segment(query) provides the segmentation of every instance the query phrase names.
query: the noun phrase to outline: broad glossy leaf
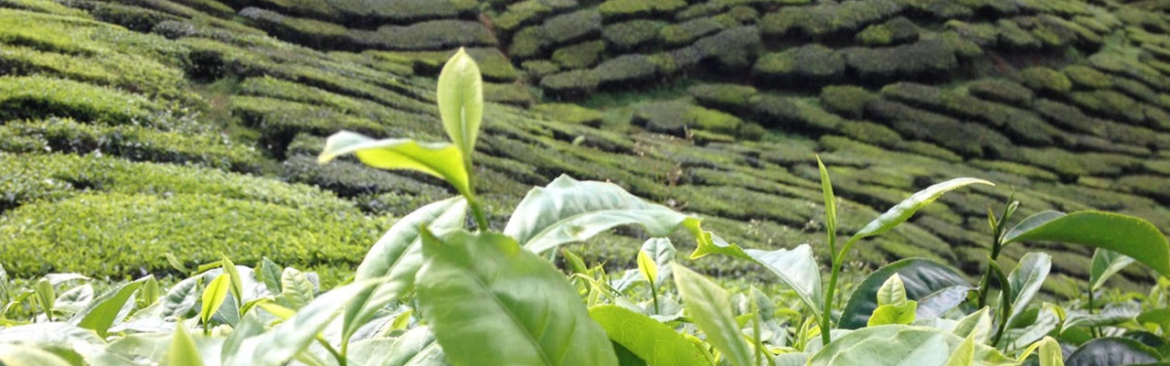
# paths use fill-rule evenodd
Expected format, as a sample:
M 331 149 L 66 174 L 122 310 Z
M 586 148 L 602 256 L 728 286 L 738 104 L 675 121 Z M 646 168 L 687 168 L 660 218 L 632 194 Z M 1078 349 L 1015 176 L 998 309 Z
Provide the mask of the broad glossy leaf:
M 887 325 L 860 329 L 837 338 L 814 355 L 809 361 L 808 366 L 853 366 L 857 365 L 878 366 L 943 366 L 965 340 L 949 332 L 935 328 L 900 325 Z M 972 365 L 1011 365 L 1016 363 L 995 349 L 976 343 Z
M 723 358 L 729 360 L 732 366 L 747 366 L 752 365 L 753 356 L 751 351 L 744 339 L 739 326 L 734 316 L 727 292 L 712 281 L 697 273 L 676 263 L 674 269 L 676 285 L 690 319 L 704 332 L 707 341 L 723 354 Z
M 225 301 L 230 289 L 230 275 L 226 274 L 221 274 L 210 282 L 204 290 L 202 297 L 202 308 L 200 314 L 200 319 L 203 324 L 208 324 L 214 314 L 218 311 Z
M 916 319 L 921 320 L 925 320 L 934 319 L 942 316 L 948 311 L 957 307 L 962 304 L 966 300 L 971 288 L 967 286 L 960 285 L 945 288 L 924 297 L 918 301 L 918 306 L 916 312 Z
M 843 329 L 856 329 L 866 325 L 871 314 L 877 308 L 876 297 L 880 286 L 895 273 L 902 279 L 908 300 L 920 300 L 929 295 L 943 289 L 955 286 L 971 286 L 964 277 L 948 266 L 926 259 L 911 258 L 899 261 L 886 266 L 872 273 L 860 284 L 856 287 L 847 304 L 841 316 L 839 326 Z
M 172 342 L 167 354 L 167 366 L 205 366 L 194 341 L 184 326 L 176 326 Z
M 1084 344 L 1069 356 L 1064 365 L 1069 366 L 1113 366 L 1152 363 L 1160 361 L 1162 357 L 1154 350 L 1132 339 L 1111 337 L 1096 339 Z
M 1140 314 L 1137 318 L 1138 322 L 1144 324 L 1155 324 L 1161 327 L 1164 332 L 1170 329 L 1170 308 L 1161 308 L 1147 311 Z
M 973 184 L 982 184 L 994 186 L 994 184 L 985 180 L 970 178 L 959 178 L 936 184 L 914 194 L 910 197 L 896 205 L 865 226 L 849 240 L 854 241 L 873 236 L 879 235 L 888 231 L 912 217 L 914 213 L 933 202 L 947 192 Z
M 387 338 L 363 340 L 350 345 L 348 356 L 350 361 L 363 366 L 438 366 L 447 365 L 440 347 L 434 336 L 427 327 L 417 327 L 394 339 Z
M 1135 217 L 1096 211 L 1086 211 L 1067 214 L 1054 211 L 1045 211 L 1033 215 L 1023 220 L 1009 231 L 1004 238 L 1005 244 L 1024 241 L 1045 241 L 1078 244 L 1109 250 L 1129 256 L 1155 270 L 1164 276 L 1170 276 L 1170 245 L 1160 231 L 1149 222 Z
M 1012 290 L 1012 313 L 1007 321 L 1010 325 L 1013 319 L 1025 310 L 1032 299 L 1040 290 L 1051 269 L 1051 256 L 1044 253 L 1028 253 L 1021 258 L 1017 266 L 1007 277 Z
M 274 296 L 281 294 L 281 286 L 280 281 L 283 268 L 265 256 L 256 272 L 257 279 L 264 283 L 270 294 Z
M 150 276 L 118 286 L 108 291 L 92 301 L 89 305 L 74 315 L 70 323 L 78 327 L 93 330 L 100 336 L 105 336 L 107 331 L 116 319 L 121 319 L 119 315 L 131 297 L 143 284 Z
M 389 170 L 402 169 L 419 171 L 445 180 L 464 196 L 473 196 L 470 186 L 469 176 L 463 164 L 463 157 L 458 147 L 449 143 L 422 143 L 409 139 L 390 139 L 376 140 L 363 135 L 347 131 L 341 131 L 329 137 L 318 159 L 319 163 L 326 163 L 339 156 L 352 153 L 365 164 L 376 168 Z
M 657 275 L 654 283 L 659 284 L 665 283 L 671 278 L 672 268 L 670 264 L 674 262 L 677 252 L 676 248 L 668 238 L 652 238 L 643 243 L 641 251 L 647 253 L 652 258 L 654 263 L 657 268 Z
M 992 331 L 993 323 L 990 313 L 990 308 L 986 307 L 965 317 L 958 322 L 953 329 L 952 333 L 960 337 L 968 337 L 974 335 L 977 343 L 982 344 L 986 344 L 990 340 Z
M 460 230 L 447 233 L 440 239 L 423 230 L 425 262 L 416 279 L 420 312 L 435 334 L 452 364 L 460 366 L 483 365 L 546 365 L 571 366 L 578 365 L 617 366 L 617 360 L 613 348 L 601 327 L 591 320 L 576 290 L 553 264 L 531 252 L 524 250 L 510 237 L 489 232 L 471 233 Z
M 1064 361 L 1063 352 L 1058 342 L 1054 339 L 1050 337 L 1045 337 L 1040 343 L 1038 352 L 1039 364 L 1041 366 L 1065 366 Z
M 1134 259 L 1123 254 L 1105 249 L 1097 248 L 1094 253 L 1090 270 L 1090 281 L 1089 285 L 1091 291 L 1096 291 L 1101 288 L 1108 279 L 1135 261 Z
M 612 341 L 619 344 L 651 365 L 698 366 L 711 366 L 711 364 L 697 347 L 673 329 L 651 318 L 616 305 L 601 305 L 589 309 L 590 317 L 601 326 Z
M 892 304 L 880 305 L 875 310 L 867 322 L 867 327 L 896 324 L 908 325 L 915 321 L 916 310 L 918 305 L 916 301 L 906 301 L 900 304 Z
M 664 237 L 684 227 L 695 232 L 699 224 L 698 219 L 675 211 L 667 207 L 647 202 L 612 183 L 588 181 L 578 181 L 564 174 L 545 187 L 538 187 L 531 190 L 516 208 L 503 233 L 519 242 L 524 248 L 536 253 L 542 253 L 563 244 L 583 241 L 615 227 L 627 225 L 641 225 L 651 237 Z
M 1112 303 L 1104 307 L 1100 312 L 1093 314 L 1081 311 L 1069 313 L 1064 326 L 1065 329 L 1080 327 L 1090 328 L 1094 327 L 1111 326 L 1137 320 L 1141 312 L 1141 306 L 1137 303 L 1133 302 Z
M 906 304 L 908 300 L 904 284 L 899 275 L 895 273 L 886 280 L 879 289 L 876 299 L 879 306 L 888 305 L 900 306 Z
M 280 298 L 287 302 L 287 306 L 294 309 L 302 307 L 313 300 L 315 289 L 313 283 L 301 272 L 291 267 L 287 267 L 282 274 L 281 279 L 282 289 Z
M 1049 307 L 1044 307 L 1026 311 L 1016 318 L 1016 328 L 1009 328 L 1004 334 L 1000 342 L 1000 347 L 1006 347 L 1006 349 L 1023 349 L 1049 335 L 1060 326 L 1060 318 L 1053 308 Z M 1029 322 L 1026 326 L 1021 326 L 1019 320 L 1030 314 L 1035 314 L 1035 319 Z
M 482 78 L 478 67 L 473 59 L 461 48 L 445 65 L 438 79 L 437 94 L 437 101 L 444 128 L 454 144 L 463 152 L 466 161 L 470 162 L 470 158 L 473 153 L 483 115 L 484 106 Z
M 224 345 L 224 349 L 233 349 L 237 351 L 223 353 L 223 366 L 273 366 L 282 365 L 309 346 L 317 336 L 361 292 L 378 284 L 377 280 L 357 282 L 335 288 L 316 297 L 313 301 L 301 308 L 290 318 L 282 322 L 269 331 L 250 337 L 230 337 Z M 259 312 L 254 312 L 244 319 L 254 319 Z
M 184 318 L 194 307 L 200 298 L 198 287 L 200 276 L 186 278 L 170 288 L 165 296 L 160 300 L 162 307 L 160 315 L 164 320 L 174 320 L 177 318 Z
M 712 244 L 705 246 L 701 241 L 700 248 L 694 253 L 704 252 L 697 257 L 692 254 L 692 259 L 700 257 L 709 253 L 715 253 L 752 261 L 766 268 L 774 274 L 778 276 L 783 283 L 793 290 L 805 305 L 807 310 L 818 316 L 823 306 L 822 286 L 818 264 L 813 255 L 811 248 L 808 244 L 803 244 L 792 249 L 784 249 L 769 251 L 750 249 L 743 249 L 737 245 L 728 243 L 718 236 L 710 235 Z M 874 293 L 870 295 L 872 299 L 876 292 L 875 286 Z
M 445 231 L 462 227 L 465 221 L 467 208 L 466 198 L 455 197 L 427 205 L 400 219 L 374 244 L 356 271 L 355 280 L 360 281 L 383 278 L 386 282 L 360 294 L 347 310 L 343 322 L 343 341 L 347 340 L 382 307 L 399 298 L 413 289 L 416 273 L 422 265 L 423 260 L 419 227 L 426 225 L 432 230 Z
M 976 345 L 974 336 L 968 336 L 953 352 L 947 361 L 946 366 L 971 366 L 974 364 L 975 360 Z
M 618 360 L 619 366 L 647 366 L 647 362 L 639 357 L 635 354 L 621 345 L 614 342 L 613 347 Z
M 27 345 L 22 345 L 0 344 L 0 364 L 8 366 L 71 366 L 69 362 L 59 357 L 52 353 Z

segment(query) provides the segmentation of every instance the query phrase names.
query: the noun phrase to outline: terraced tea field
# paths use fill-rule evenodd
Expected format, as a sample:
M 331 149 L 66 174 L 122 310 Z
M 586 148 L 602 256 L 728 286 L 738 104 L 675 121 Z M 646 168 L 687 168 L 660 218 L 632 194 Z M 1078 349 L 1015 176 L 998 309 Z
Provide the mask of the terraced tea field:
M 343 279 L 396 217 L 455 193 L 433 177 L 368 169 L 352 159 L 317 165 L 325 137 L 340 130 L 434 141 L 446 139 L 435 106 L 435 76 L 454 49 L 465 46 L 482 68 L 488 105 L 475 159 L 491 226 L 500 228 L 528 189 L 567 173 L 575 178 L 614 182 L 641 197 L 705 218 L 705 227 L 749 248 L 785 248 L 808 242 L 826 260 L 817 154 L 830 166 L 840 203 L 840 232 L 849 233 L 919 189 L 959 175 L 984 178 L 999 185 L 952 193 L 894 232 L 859 247 L 855 266 L 873 267 L 898 258 L 927 256 L 977 274 L 991 244 L 986 208 L 1016 198 L 1023 216 L 1048 209 L 1072 211 L 1094 208 L 1139 216 L 1170 232 L 1170 4 L 1164 1 L 988 0 L 607 0 L 410 0 L 358 1 L 204 0 L 0 0 L 0 264 L 19 278 L 71 271 L 118 278 L 173 271 L 167 253 L 190 265 L 217 260 L 222 252 L 249 266 L 265 258 L 318 271 L 328 282 Z M 1044 284 L 1048 293 L 1077 294 L 1088 274 L 1090 249 L 1050 244 L 1055 276 Z M 630 268 L 645 234 L 623 229 L 584 249 L 586 259 Z M 710 273 L 765 278 L 743 261 L 703 259 L 692 265 Z M 1153 280 L 1147 270 L 1131 266 L 1115 282 L 1125 290 Z M 1015 245 L 1000 258 L 1007 269 L 1026 251 Z

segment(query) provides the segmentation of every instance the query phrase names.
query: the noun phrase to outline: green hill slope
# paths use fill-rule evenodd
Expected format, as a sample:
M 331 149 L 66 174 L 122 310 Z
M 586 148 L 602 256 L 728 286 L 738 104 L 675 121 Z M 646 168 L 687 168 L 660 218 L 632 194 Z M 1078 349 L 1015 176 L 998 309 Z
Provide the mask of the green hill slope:
M 643 197 L 703 216 L 712 230 L 747 247 L 787 247 L 809 241 L 822 252 L 820 193 L 814 153 L 829 163 L 841 197 L 842 231 L 855 231 L 871 217 L 930 183 L 958 176 L 984 177 L 1001 185 L 950 195 L 895 233 L 857 246 L 867 265 L 910 256 L 937 258 L 975 272 L 987 248 L 986 208 L 1015 196 L 1024 211 L 1102 209 L 1138 215 L 1170 232 L 1170 4 L 1164 1 L 984 0 L 605 0 L 393 0 L 371 1 L 195 0 L 0 0 L 0 246 L 0 264 L 21 277 L 66 270 L 116 277 L 168 271 L 166 252 L 193 264 L 227 255 L 249 265 L 264 256 L 317 269 L 332 280 L 344 275 L 394 219 L 424 202 L 452 195 L 448 188 L 425 176 L 371 170 L 349 160 L 318 167 L 313 158 L 327 135 L 343 129 L 374 135 L 437 140 L 443 137 L 434 104 L 434 76 L 455 47 L 468 47 L 485 72 L 489 105 L 477 159 L 493 224 L 500 225 L 528 188 L 566 173 L 577 178 L 612 181 Z M 587 257 L 620 264 L 632 262 L 642 234 L 618 231 L 583 249 Z M 1091 254 L 1083 248 L 1039 245 L 1054 254 L 1057 275 L 1085 279 Z M 695 264 L 712 272 L 756 274 L 755 269 L 711 259 Z M 1120 282 L 1147 282 L 1150 274 L 1132 268 Z M 1052 293 L 1077 291 L 1060 281 L 1047 281 Z M 1010 263 L 1024 251 L 1013 246 L 1002 259 Z

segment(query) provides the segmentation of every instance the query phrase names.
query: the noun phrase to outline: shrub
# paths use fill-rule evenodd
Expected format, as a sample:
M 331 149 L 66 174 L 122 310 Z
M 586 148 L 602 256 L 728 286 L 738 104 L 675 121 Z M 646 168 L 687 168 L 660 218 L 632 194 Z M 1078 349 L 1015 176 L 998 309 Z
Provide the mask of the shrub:
M 739 118 L 725 113 L 696 106 L 677 101 L 653 103 L 643 106 L 636 110 L 632 122 L 653 132 L 672 134 L 679 136 L 685 136 L 688 129 L 693 128 L 724 134 L 734 134 L 743 123 Z
M 1127 170 L 1140 165 L 1140 159 L 1122 155 L 1099 153 L 1076 153 L 1054 148 L 1037 149 L 1021 147 L 1015 150 L 1004 158 L 1020 163 L 1037 166 L 1048 169 L 1064 177 L 1076 177 L 1088 175 L 1107 176 L 1115 176 Z
M 597 77 L 601 85 L 609 86 L 616 85 L 626 85 L 635 84 L 652 80 L 658 76 L 658 67 L 649 56 L 634 54 L 636 55 L 625 55 L 603 62 L 592 70 Z
M 605 41 L 596 40 L 582 43 L 575 45 L 562 48 L 555 51 L 552 56 L 552 60 L 558 63 L 562 68 L 571 69 L 577 69 L 591 67 L 600 61 L 602 55 L 605 50 Z
M 263 97 L 235 96 L 231 98 L 231 109 L 233 114 L 239 115 L 246 125 L 261 131 L 264 143 L 277 155 L 282 155 L 287 144 L 299 133 L 307 133 L 319 135 L 326 135 L 343 130 L 361 131 L 372 134 L 381 135 L 395 134 L 395 129 L 364 118 L 348 115 L 329 108 Z M 406 136 L 408 131 L 398 130 L 396 135 Z
M 0 208 L 9 209 L 34 201 L 54 201 L 87 191 L 120 193 L 132 195 L 141 194 L 171 195 L 178 194 L 200 194 L 267 203 L 309 210 L 350 210 L 353 205 L 331 194 L 309 186 L 287 183 L 255 176 L 231 173 L 203 167 L 128 161 L 117 158 L 103 157 L 92 154 L 85 156 L 66 154 L 21 155 L 0 154 L 0 185 L 7 194 L 0 199 Z
M 601 15 L 607 19 L 645 18 L 672 13 L 686 7 L 687 2 L 683 0 L 608 0 L 598 6 Z
M 1000 44 L 1007 47 L 1017 49 L 1036 50 L 1041 48 L 1042 44 L 1040 40 L 1036 38 L 1033 34 L 1024 30 L 1015 22 L 1005 19 L 1001 19 L 997 22 L 1000 38 Z
M 1106 132 L 1104 126 L 1085 114 L 1078 108 L 1046 99 L 1037 99 L 1035 103 L 1035 110 L 1049 120 L 1064 128 L 1074 131 L 1088 134 L 1096 136 L 1104 136 Z
M 824 110 L 813 101 L 767 95 L 759 95 L 752 101 L 754 114 L 766 126 L 784 128 L 788 130 L 803 130 L 823 133 L 836 131 L 846 120 Z
M 602 123 L 605 116 L 603 112 L 574 104 L 566 103 L 548 103 L 537 105 L 533 107 L 533 111 L 543 115 L 550 120 L 567 123 L 587 125 L 595 127 L 599 127 Z
M 523 107 L 528 107 L 535 103 L 535 99 L 527 85 L 516 83 L 508 83 L 504 84 L 496 83 L 484 83 L 484 93 L 486 101 L 512 105 Z
M 148 161 L 203 165 L 215 168 L 257 173 L 264 159 L 252 148 L 227 141 L 221 136 L 175 132 L 165 132 L 133 125 L 113 126 L 104 126 L 80 124 L 68 119 L 51 119 L 38 122 L 11 122 L 0 127 L 0 140 L 16 140 L 36 143 L 15 149 L 5 146 L 5 151 L 28 153 L 58 152 L 87 153 L 95 151 L 136 161 Z
M 133 54 L 115 52 L 92 56 L 84 55 L 69 55 L 51 52 L 44 52 L 24 47 L 6 47 L 0 51 L 0 72 L 20 75 L 43 74 L 119 88 L 134 93 L 177 100 L 194 97 L 182 90 L 187 84 L 182 70 L 162 64 L 153 59 Z
M 90 18 L 89 14 L 82 10 L 73 8 L 48 0 L 1 0 L 0 7 L 17 9 L 56 15 L 83 18 Z
M 492 24 L 497 29 L 501 30 L 506 33 L 510 33 L 518 30 L 521 26 L 525 26 L 534 24 L 548 15 L 560 10 L 570 8 L 576 5 L 574 1 L 564 1 L 527 0 L 510 4 L 506 11 L 493 18 Z
M 695 98 L 698 103 L 705 107 L 737 112 L 744 110 L 748 105 L 753 97 L 758 93 L 754 87 L 732 84 L 700 84 L 688 88 L 688 94 Z
M 1101 72 L 1089 67 L 1081 65 L 1071 65 L 1064 68 L 1062 71 L 1075 85 L 1087 88 L 1094 89 L 1111 88 L 1113 85 L 1112 78 Z
M 377 58 L 398 63 L 409 65 L 411 69 L 411 74 L 416 72 L 421 74 L 437 76 L 441 70 L 444 62 L 454 54 L 457 50 L 447 50 L 445 51 L 400 51 L 394 52 L 376 51 L 368 52 Z M 481 73 L 486 80 L 508 82 L 516 80 L 520 75 L 507 57 L 497 48 L 479 47 L 481 48 L 466 48 L 465 51 L 479 64 Z
M 994 23 L 969 23 L 957 20 L 951 20 L 944 23 L 948 30 L 952 30 L 965 39 L 970 41 L 981 47 L 994 47 L 998 45 L 1000 35 L 998 29 Z
M 767 14 L 761 21 L 763 34 L 779 36 L 786 35 L 793 31 L 799 31 L 802 35 L 813 38 L 821 38 L 844 32 L 851 32 L 867 25 L 882 21 L 902 11 L 902 4 L 892 0 L 877 0 L 875 1 L 853 1 L 836 4 L 826 4 L 811 6 L 790 6 L 782 7 L 780 11 Z
M 290 182 L 307 184 L 337 193 L 340 197 L 356 197 L 369 194 L 394 193 L 417 195 L 435 198 L 445 196 L 446 190 L 402 175 L 375 169 L 353 162 L 338 162 L 334 164 L 322 165 L 318 164 L 314 156 L 297 155 L 289 158 L 283 164 L 282 178 Z
M 509 55 L 521 59 L 529 59 L 540 55 L 545 48 L 570 43 L 596 34 L 602 30 L 602 17 L 596 10 L 580 10 L 572 13 L 559 15 L 545 20 L 541 25 L 524 28 L 515 35 L 509 48 Z
M 715 33 L 732 26 L 738 25 L 737 20 L 728 15 L 723 15 L 719 16 L 694 19 L 686 21 L 682 23 L 665 26 L 659 31 L 660 39 L 668 46 L 676 46 L 689 44 L 702 37 Z
M 959 65 L 954 49 L 941 39 L 929 39 L 910 44 L 884 48 L 851 48 L 840 51 L 844 54 L 847 66 L 856 71 L 863 80 L 882 81 L 903 77 L 924 77 L 944 74 L 958 67 Z
M 393 26 L 389 25 L 380 27 L 375 31 L 352 31 L 350 36 L 359 47 L 395 50 L 441 50 L 464 46 L 472 47 L 485 46 L 494 46 L 498 44 L 496 37 L 480 23 L 471 21 L 449 20 L 434 20 L 403 26 Z
M 310 211 L 260 202 L 238 200 L 203 194 L 175 194 L 170 196 L 84 193 L 59 202 L 39 202 L 25 205 L 11 211 L 0 220 L 0 239 L 4 267 L 13 273 L 23 276 L 36 276 L 51 272 L 81 272 L 97 277 L 120 277 L 170 270 L 164 255 L 168 254 L 198 262 L 208 262 L 221 258 L 221 252 L 232 252 L 242 263 L 255 263 L 265 256 L 281 262 L 354 264 L 369 243 L 378 237 L 387 222 L 365 217 L 357 210 L 339 211 Z M 312 233 L 292 228 L 315 227 Z
M 854 39 L 858 42 L 868 46 L 885 46 L 905 43 L 917 41 L 919 37 L 919 31 L 916 25 L 911 21 L 904 17 L 898 17 L 881 24 L 870 25 L 856 35 Z
M 594 91 L 597 87 L 600 81 L 598 76 L 591 70 L 573 70 L 550 75 L 542 78 L 541 83 L 542 89 L 557 97 L 570 98 L 576 98 L 584 96 Z
M 751 66 L 762 48 L 762 40 L 758 29 L 753 26 L 740 26 L 724 30 L 716 34 L 699 39 L 691 47 L 700 61 L 712 59 L 725 70 L 737 70 Z
M 289 17 L 278 13 L 253 7 L 242 9 L 238 15 L 248 20 L 251 25 L 264 30 L 281 39 L 319 49 L 342 49 L 351 47 L 351 38 L 349 30 L 345 27 L 337 24 L 306 18 Z
M 848 85 L 840 86 L 827 86 L 822 89 L 820 96 L 826 107 L 831 111 L 845 116 L 851 118 L 861 118 L 864 114 L 865 105 L 871 100 L 877 98 L 877 96 L 861 87 Z
M 149 9 L 109 2 L 103 2 L 80 0 L 70 0 L 65 3 L 72 7 L 86 10 L 94 20 L 120 25 L 130 30 L 141 32 L 148 32 L 161 22 L 182 20 L 182 18 L 166 13 Z
M 535 79 L 543 79 L 544 77 L 561 71 L 560 65 L 547 60 L 530 60 L 522 63 L 522 68 L 526 71 Z
M 665 22 L 653 20 L 639 19 L 608 25 L 602 31 L 603 38 L 611 44 L 621 49 L 635 49 L 642 46 L 650 44 L 657 40 L 661 29 L 667 26 Z
M 1130 57 L 1107 52 L 1100 52 L 1089 57 L 1089 63 L 1094 67 L 1103 71 L 1114 74 L 1123 75 L 1142 82 L 1153 88 L 1164 91 L 1168 89 L 1170 84 L 1166 77 L 1156 70 L 1149 66 Z
M 1004 79 L 992 78 L 986 78 L 974 81 L 967 85 L 968 91 L 971 95 L 988 100 L 1005 103 L 1020 107 L 1026 108 L 1030 107 L 1035 94 L 1026 87 L 1015 82 Z
M 842 77 L 845 72 L 845 57 L 840 53 L 818 44 L 814 44 L 788 50 L 778 53 L 765 54 L 757 60 L 752 72 L 769 80 L 780 82 L 791 82 L 798 83 L 809 82 L 816 83 L 833 81 Z
M 53 116 L 74 118 L 79 120 L 117 124 L 129 124 L 135 121 L 148 122 L 153 112 L 161 109 L 158 105 L 140 96 L 104 87 L 100 87 L 74 81 L 37 76 L 22 77 L 0 76 L 0 120 L 23 119 L 39 119 Z
M 961 122 L 953 118 L 913 108 L 900 103 L 881 100 L 874 100 L 866 105 L 866 114 L 884 122 L 904 137 L 915 140 L 923 140 L 937 144 L 953 151 L 965 157 L 999 156 L 1012 146 L 1011 142 L 1001 134 L 982 125 Z
M 1097 90 L 1089 92 L 1074 92 L 1069 95 L 1073 102 L 1084 109 L 1093 113 L 1113 119 L 1135 123 L 1142 123 L 1145 119 L 1145 115 L 1139 103 L 1128 97 L 1123 94 L 1110 90 Z
M 1031 67 L 1021 71 L 1019 75 L 1027 86 L 1032 89 L 1039 92 L 1047 92 L 1060 94 L 1065 93 L 1071 90 L 1072 84 L 1070 80 L 1064 75 L 1057 71 L 1046 67 Z

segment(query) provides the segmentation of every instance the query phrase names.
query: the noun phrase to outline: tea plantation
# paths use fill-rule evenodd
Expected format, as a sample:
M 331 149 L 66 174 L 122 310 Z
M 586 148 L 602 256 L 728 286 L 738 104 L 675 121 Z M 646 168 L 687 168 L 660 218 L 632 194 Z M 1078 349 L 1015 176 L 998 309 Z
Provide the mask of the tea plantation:
M 1021 216 L 1045 210 L 1107 210 L 1144 218 L 1170 233 L 1170 4 L 1160 0 L 522 0 L 275 1 L 271 0 L 0 0 L 0 264 L 18 278 L 70 271 L 117 279 L 172 272 L 167 253 L 189 266 L 218 260 L 222 252 L 240 264 L 255 265 L 264 257 L 320 272 L 326 281 L 340 281 L 352 271 L 368 248 L 399 217 L 428 202 L 455 195 L 443 182 L 422 174 L 379 171 L 349 160 L 317 165 L 325 137 L 344 129 L 374 136 L 445 140 L 435 103 L 435 78 L 454 49 L 465 46 L 482 68 L 488 105 L 476 154 L 480 190 L 491 225 L 498 228 L 532 185 L 543 185 L 560 175 L 614 182 L 636 195 L 705 218 L 705 227 L 749 248 L 787 248 L 808 242 L 827 261 L 817 155 L 832 166 L 842 233 L 854 233 L 869 219 L 931 183 L 966 175 L 999 183 L 948 194 L 908 224 L 857 249 L 855 266 L 872 267 L 904 257 L 926 257 L 953 264 L 968 273 L 980 273 L 990 246 L 987 207 L 1019 199 Z M 1049 244 L 1054 276 L 1044 284 L 1046 293 L 1076 295 L 1088 276 L 1091 248 Z M 585 259 L 629 268 L 646 235 L 623 229 L 584 249 Z M 747 262 L 712 258 L 690 264 L 711 274 L 764 277 Z M 1134 265 L 1113 281 L 1121 289 L 1141 289 L 1155 277 Z M 1016 245 L 999 257 L 1005 269 L 1013 266 L 1026 250 Z

